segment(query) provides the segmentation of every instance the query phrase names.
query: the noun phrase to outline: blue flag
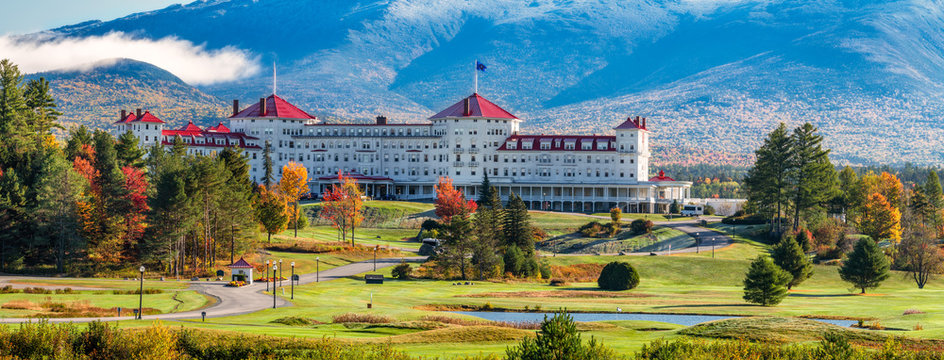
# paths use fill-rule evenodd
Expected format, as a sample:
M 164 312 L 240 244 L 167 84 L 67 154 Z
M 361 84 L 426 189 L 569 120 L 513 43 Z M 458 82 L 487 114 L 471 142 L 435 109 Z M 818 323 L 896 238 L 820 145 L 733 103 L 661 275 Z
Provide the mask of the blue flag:
M 476 61 L 476 70 L 484 72 L 486 71 L 486 65 L 478 61 Z

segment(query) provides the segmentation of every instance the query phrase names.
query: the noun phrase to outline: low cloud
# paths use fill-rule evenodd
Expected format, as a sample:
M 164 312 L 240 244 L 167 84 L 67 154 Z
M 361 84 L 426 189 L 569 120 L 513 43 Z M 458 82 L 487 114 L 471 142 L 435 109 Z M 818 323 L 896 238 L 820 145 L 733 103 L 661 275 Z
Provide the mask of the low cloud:
M 203 85 L 229 81 L 253 75 L 259 72 L 258 57 L 236 47 L 227 47 L 216 50 L 208 50 L 202 45 L 196 45 L 189 41 L 171 37 L 156 40 L 136 38 L 120 32 L 114 32 L 105 35 L 79 38 L 19 38 L 12 36 L 0 36 L 0 58 L 9 58 L 25 73 L 30 73 L 57 70 L 88 70 L 118 58 L 127 58 L 149 63 L 169 71 L 191 85 Z

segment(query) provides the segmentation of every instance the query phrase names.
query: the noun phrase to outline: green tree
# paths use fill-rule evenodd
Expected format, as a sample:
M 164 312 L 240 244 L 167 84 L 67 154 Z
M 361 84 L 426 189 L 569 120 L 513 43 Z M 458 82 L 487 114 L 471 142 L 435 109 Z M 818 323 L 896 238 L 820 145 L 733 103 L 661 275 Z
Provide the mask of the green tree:
M 863 238 L 858 241 L 839 271 L 840 276 L 842 280 L 852 283 L 855 287 L 861 289 L 861 293 L 865 293 L 867 288 L 875 288 L 879 286 L 881 282 L 889 277 L 889 272 L 890 264 L 886 256 L 876 244 L 875 242 L 868 238 Z
M 481 208 L 490 208 L 496 206 L 496 204 L 494 201 L 495 197 L 493 195 L 497 190 L 490 183 L 487 172 L 483 175 L 483 180 L 479 188 L 479 198 L 477 201 L 478 206 Z M 501 206 L 500 198 L 499 198 L 497 205 Z
M 763 145 L 755 152 L 756 158 L 754 167 L 750 169 L 744 180 L 745 189 L 747 193 L 748 203 L 761 211 L 772 223 L 776 220 L 776 233 L 782 233 L 782 215 L 789 202 L 790 187 L 789 177 L 791 166 L 792 138 L 788 135 L 786 125 L 782 123 L 764 140 Z
M 275 181 L 273 170 L 273 163 L 271 157 L 271 145 L 270 141 L 266 141 L 263 154 L 264 159 L 263 160 L 264 176 L 263 183 L 267 189 L 271 189 L 272 185 Z
M 81 125 L 70 129 L 70 135 L 64 151 L 68 161 L 73 161 L 77 155 L 78 155 L 83 151 L 83 147 L 93 145 L 93 134 L 85 125 Z
M 639 283 L 639 275 L 629 262 L 609 262 L 602 270 L 598 278 L 598 285 L 601 289 L 615 291 L 621 291 L 635 288 Z
M 791 279 L 791 275 L 774 264 L 770 259 L 762 255 L 756 258 L 751 264 L 748 272 L 743 282 L 744 286 L 744 292 L 743 299 L 749 302 L 766 306 L 771 306 L 779 304 L 788 294 L 787 285 Z
M 939 211 L 944 207 L 944 194 L 942 194 L 942 188 L 939 177 L 936 171 L 930 170 L 928 173 L 926 181 L 923 187 L 924 192 L 928 199 L 930 205 L 934 210 Z
M 554 314 L 549 320 L 546 315 L 540 329 L 535 338 L 525 337 L 516 347 L 509 347 L 506 351 L 506 359 L 511 360 L 606 360 L 616 358 L 616 353 L 602 344 L 597 342 L 593 337 L 586 343 L 582 341 L 572 317 L 564 312 Z
M 15 169 L 9 168 L 0 173 L 0 271 L 6 271 L 11 258 L 17 255 L 15 250 L 23 239 L 28 237 L 28 230 L 24 225 L 28 216 L 27 212 L 26 189 L 21 183 Z
M 30 130 L 35 133 L 40 134 L 46 134 L 53 128 L 63 129 L 55 121 L 61 113 L 56 108 L 55 100 L 49 93 L 49 83 L 45 78 L 41 77 L 38 79 L 30 80 L 25 87 L 23 95 L 25 99 L 25 104 L 28 109 L 32 111 L 30 123 Z
M 272 190 L 262 186 L 262 190 L 255 207 L 256 214 L 256 218 L 268 235 L 267 241 L 271 244 L 271 235 L 279 232 L 285 229 L 288 221 L 288 215 L 286 209 L 286 205 L 282 198 Z
M 681 210 L 680 211 L 680 206 L 677 200 L 672 200 L 674 201 L 670 204 L 669 211 L 670 214 L 679 214 Z
M 933 231 L 929 227 L 922 224 L 918 224 L 910 226 L 898 248 L 898 255 L 896 260 L 900 260 L 902 270 L 906 270 L 915 282 L 919 289 L 923 289 L 932 277 L 944 272 L 944 255 L 932 235 Z
M 502 227 L 504 234 L 504 245 L 507 247 L 513 245 L 517 246 L 526 256 L 531 256 L 534 252 L 533 228 L 530 222 L 530 217 L 525 202 L 517 195 L 512 193 L 509 198 L 508 206 L 504 213 L 504 220 Z
M 81 234 L 79 233 L 78 202 L 83 200 L 84 189 L 87 185 L 87 181 L 73 169 L 72 165 L 66 160 L 64 155 L 57 147 L 45 154 L 43 163 L 39 171 L 39 179 L 35 189 L 36 193 L 35 207 L 30 211 L 37 224 L 37 233 L 46 239 L 45 244 L 46 248 L 54 251 L 54 255 L 57 272 L 63 273 L 67 256 L 73 256 L 83 248 Z
M 772 248 L 771 255 L 773 262 L 779 267 L 791 275 L 791 279 L 787 284 L 787 290 L 792 289 L 792 287 L 797 286 L 807 279 L 811 277 L 813 273 L 813 268 L 812 263 L 799 244 L 793 237 L 783 237 L 781 241 Z
M 621 226 L 622 211 L 619 207 L 615 207 L 610 210 L 610 217 L 613 224 L 616 229 L 618 230 Z
M 473 256 L 473 251 L 476 239 L 470 213 L 461 213 L 451 217 L 449 221 L 442 226 L 441 231 L 442 244 L 441 242 L 442 253 L 437 258 L 437 263 L 441 266 L 448 272 L 454 269 L 458 269 L 462 280 L 467 280 L 470 266 L 470 257 Z
M 129 130 L 120 135 L 115 146 L 116 155 L 120 166 L 128 166 L 138 168 L 144 168 L 144 160 L 145 150 L 140 147 L 139 138 L 135 136 L 131 130 Z
M 844 222 L 851 220 L 855 223 L 856 211 L 861 207 L 865 200 L 865 191 L 862 183 L 855 171 L 850 167 L 846 165 L 838 175 L 839 189 L 838 195 L 834 198 L 833 202 L 844 216 Z
M 818 129 L 808 122 L 794 130 L 791 138 L 792 148 L 789 176 L 790 190 L 792 196 L 794 213 L 793 220 L 793 230 L 798 231 L 801 213 L 815 207 L 819 207 L 827 203 L 839 194 L 837 174 L 829 159 L 829 150 L 823 149 L 821 145 L 823 138 L 816 133 Z
M 483 280 L 501 275 L 501 271 L 502 259 L 499 254 L 502 235 L 502 216 L 503 210 L 497 192 L 490 192 L 490 199 L 483 199 L 491 206 L 485 206 L 479 207 L 474 217 L 473 224 L 476 240 L 473 245 L 471 262 L 479 278 Z

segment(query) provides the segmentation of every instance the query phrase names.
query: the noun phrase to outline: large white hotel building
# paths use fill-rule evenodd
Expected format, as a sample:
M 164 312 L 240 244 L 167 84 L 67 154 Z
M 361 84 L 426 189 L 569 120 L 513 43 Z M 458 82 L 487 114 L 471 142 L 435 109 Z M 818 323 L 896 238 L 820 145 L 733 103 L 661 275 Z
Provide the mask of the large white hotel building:
M 689 198 L 690 182 L 676 181 L 660 173 L 649 178 L 649 133 L 645 118 L 630 118 L 615 126 L 615 135 L 526 135 L 519 132 L 522 120 L 477 94 L 473 94 L 423 121 L 414 123 L 388 123 L 385 117 L 378 116 L 375 123 L 326 123 L 273 94 L 242 110 L 235 100 L 228 127 L 223 124 L 203 129 L 191 123 L 181 129 L 164 129 L 162 121 L 147 112 L 125 114 L 115 123 L 117 132 L 132 130 L 146 147 L 158 143 L 169 146 L 178 135 L 188 144 L 190 153 L 208 155 L 226 146 L 237 146 L 243 148 L 251 166 L 250 177 L 260 183 L 264 176 L 264 150 L 268 142 L 274 170 L 278 175 L 282 166 L 291 161 L 300 162 L 309 170 L 310 189 L 317 195 L 337 180 L 339 171 L 352 176 L 363 186 L 367 196 L 376 198 L 389 197 L 404 200 L 427 200 L 435 197 L 433 186 L 442 176 L 451 177 L 470 199 L 477 197 L 478 188 L 486 174 L 505 201 L 511 193 L 519 194 L 531 209 L 576 212 L 602 212 L 618 206 L 625 212 L 665 212 L 673 201 L 683 202 Z

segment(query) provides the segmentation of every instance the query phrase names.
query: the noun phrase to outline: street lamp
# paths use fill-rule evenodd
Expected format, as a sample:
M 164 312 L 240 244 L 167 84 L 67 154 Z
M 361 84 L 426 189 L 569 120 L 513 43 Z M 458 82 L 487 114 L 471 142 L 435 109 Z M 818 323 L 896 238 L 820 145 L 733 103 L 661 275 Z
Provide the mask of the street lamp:
M 373 271 L 376 271 L 376 257 L 377 247 L 379 246 L 375 246 L 374 250 L 373 263 Z
M 142 319 L 142 315 L 143 293 L 143 277 L 145 269 L 143 265 L 139 267 L 140 275 L 139 301 L 138 315 L 138 319 Z
M 281 276 L 281 271 L 282 273 L 281 269 L 277 278 L 279 283 L 279 286 L 281 286 L 282 277 Z M 278 262 L 278 263 L 281 267 L 282 263 L 282 259 L 281 258 Z
M 316 257 L 316 282 L 320 282 L 320 269 L 319 271 L 320 265 L 320 257 Z
M 266 291 L 270 290 L 269 289 L 269 270 L 270 260 L 266 260 L 266 277 L 265 281 L 266 285 Z
M 712 258 L 716 257 L 715 256 L 715 238 L 713 237 L 711 238 L 712 244 Z
M 276 288 L 278 284 L 278 283 L 273 281 L 272 294 L 273 292 L 273 309 L 277 308 L 276 307 Z M 278 266 L 277 265 L 273 265 L 272 270 L 273 268 L 273 274 L 275 273 L 278 268 Z
M 290 281 L 291 287 L 291 299 L 294 299 L 294 291 L 295 277 L 294 273 L 295 261 L 291 262 L 291 277 Z

